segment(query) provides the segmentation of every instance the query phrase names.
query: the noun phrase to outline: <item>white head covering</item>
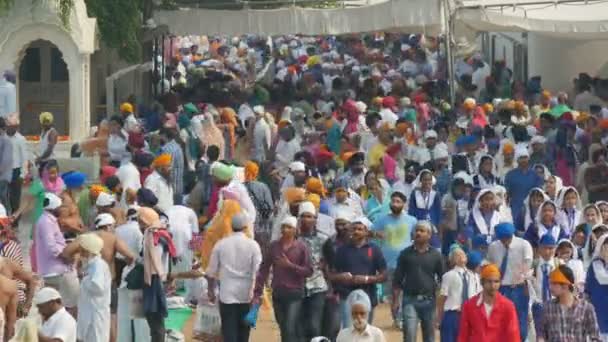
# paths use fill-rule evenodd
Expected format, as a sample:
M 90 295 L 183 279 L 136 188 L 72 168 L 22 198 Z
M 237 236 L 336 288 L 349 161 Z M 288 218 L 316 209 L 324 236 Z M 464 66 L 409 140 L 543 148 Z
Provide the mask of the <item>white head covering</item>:
M 116 222 L 114 218 L 111 214 L 107 213 L 100 213 L 96 218 L 94 222 L 96 228 L 100 228 L 101 227 L 110 225 L 114 225 Z
M 95 255 L 99 255 L 103 247 L 104 243 L 102 239 L 98 235 L 94 233 L 88 233 L 78 236 L 77 240 L 81 248 L 82 248 L 90 253 Z
M 289 166 L 289 170 L 292 172 L 302 172 L 306 170 L 306 167 L 304 163 L 299 161 L 293 161 Z
M 424 140 L 432 138 L 437 139 L 438 135 L 436 131 L 434 130 L 427 130 L 424 134 Z
M 449 156 L 449 152 L 447 148 L 437 148 L 433 157 L 434 157 L 434 160 L 442 159 L 444 158 L 448 158 Z
M 103 207 L 109 206 L 114 204 L 116 200 L 114 196 L 110 194 L 103 192 L 102 191 L 97 198 L 96 202 L 96 206 Z
M 309 213 L 307 214 L 317 215 L 316 209 L 313 203 L 308 201 L 307 201 L 299 204 L 299 207 L 298 216 L 302 216 L 304 214 Z
M 297 227 L 297 220 L 295 217 L 291 216 L 286 216 L 281 222 L 281 226 L 286 225 L 292 227 Z
M 36 292 L 33 298 L 33 304 L 35 305 L 39 305 L 44 304 L 50 301 L 60 299 L 62 298 L 59 292 L 53 288 L 49 287 L 45 287 Z
M 370 298 L 369 297 L 366 292 L 360 289 L 353 291 L 348 295 L 346 302 L 347 302 L 347 307 L 351 309 L 353 305 L 358 304 L 362 305 L 367 311 L 369 315 L 372 307 Z
M 529 157 L 529 153 L 528 149 L 524 146 L 520 145 L 517 145 L 515 148 L 514 157 L 515 161 L 516 161 L 523 157 Z
M 47 193 L 43 196 L 45 196 L 44 202 L 43 209 L 48 210 L 54 210 L 58 208 L 62 205 L 62 201 L 61 198 L 56 195 L 52 193 Z
M 351 223 L 353 224 L 357 223 L 359 224 L 363 224 L 368 230 L 372 225 L 372 224 L 370 220 L 366 217 L 364 215 L 353 220 L 352 221 Z

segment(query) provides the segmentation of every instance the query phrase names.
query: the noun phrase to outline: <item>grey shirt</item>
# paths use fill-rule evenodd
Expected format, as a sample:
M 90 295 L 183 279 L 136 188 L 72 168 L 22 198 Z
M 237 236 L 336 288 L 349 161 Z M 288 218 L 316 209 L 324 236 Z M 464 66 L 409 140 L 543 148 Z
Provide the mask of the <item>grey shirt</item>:
M 13 161 L 13 148 L 12 144 L 10 140 L 6 134 L 2 132 L 0 135 L 0 181 L 11 181 L 12 177 Z

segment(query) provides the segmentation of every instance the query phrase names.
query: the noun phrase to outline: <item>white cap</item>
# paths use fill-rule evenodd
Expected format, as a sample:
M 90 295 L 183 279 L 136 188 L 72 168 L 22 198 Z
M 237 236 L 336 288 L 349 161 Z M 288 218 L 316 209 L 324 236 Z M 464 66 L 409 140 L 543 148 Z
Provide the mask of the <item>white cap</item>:
M 519 160 L 521 158 L 525 157 L 529 157 L 529 152 L 527 148 L 525 146 L 521 145 L 517 145 L 515 149 L 515 154 L 514 152 L 515 160 Z
M 295 217 L 291 216 L 286 216 L 281 222 L 281 226 L 285 225 L 293 227 L 297 227 L 297 220 Z
M 434 160 L 443 159 L 443 158 L 447 158 L 449 157 L 449 153 L 447 149 L 445 148 L 437 148 L 434 155 Z
M 105 213 L 100 213 L 96 218 L 94 222 L 96 228 L 100 228 L 101 227 L 110 225 L 114 225 L 116 222 L 114 218 L 111 214 Z
M 355 224 L 356 223 L 362 224 L 368 229 L 372 226 L 372 222 L 366 217 L 364 215 L 353 220 L 351 223 Z
M 424 134 L 424 140 L 432 138 L 437 139 L 438 135 L 436 131 L 434 130 L 427 130 Z
M 546 139 L 544 136 L 538 135 L 536 135 L 532 137 L 531 142 L 530 140 L 531 145 L 536 144 L 544 144 L 546 143 Z
M 306 213 L 310 214 L 315 215 L 317 214 L 316 209 L 313 203 L 308 201 L 307 201 L 299 204 L 299 207 L 298 216 L 301 216 Z
M 265 110 L 263 106 L 259 105 L 255 106 L 253 108 L 254 113 L 261 115 L 265 114 Z
M 352 210 L 351 209 L 347 209 L 340 206 L 334 210 L 334 215 L 333 215 L 335 220 L 343 220 L 349 222 L 353 221 L 352 220 L 354 215 Z
M 293 161 L 289 166 L 289 170 L 292 172 L 302 172 L 306 170 L 306 167 L 304 163 L 299 161 Z
M 113 195 L 103 192 L 102 191 L 97 198 L 96 202 L 96 206 L 103 207 L 109 206 L 114 204 L 115 203 L 115 199 Z
M 62 205 L 62 201 L 61 198 L 56 195 L 52 193 L 47 193 L 43 196 L 45 196 L 43 207 L 43 209 L 48 210 L 54 210 L 58 208 Z
M 40 305 L 48 302 L 53 300 L 60 299 L 62 298 L 59 292 L 53 288 L 49 287 L 45 287 L 36 292 L 33 298 L 33 304 L 36 305 Z

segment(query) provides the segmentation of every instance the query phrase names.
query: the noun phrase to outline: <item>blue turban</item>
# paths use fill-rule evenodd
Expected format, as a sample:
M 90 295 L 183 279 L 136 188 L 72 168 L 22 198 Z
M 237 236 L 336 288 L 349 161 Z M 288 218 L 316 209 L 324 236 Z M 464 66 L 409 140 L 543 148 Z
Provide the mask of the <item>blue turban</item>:
M 324 200 L 321 200 L 320 204 L 319 213 L 326 214 L 324 215 L 329 215 L 330 211 L 330 206 L 328 202 Z
M 543 235 L 540 240 L 539 243 L 540 246 L 553 247 L 557 246 L 556 245 L 556 241 L 552 234 L 548 233 L 544 235 Z
M 487 239 L 485 235 L 478 235 L 472 238 L 472 248 L 474 249 L 478 249 L 481 247 L 488 247 L 488 243 Z
M 472 270 L 476 268 L 482 263 L 483 259 L 483 257 L 481 253 L 477 251 L 472 251 L 468 253 L 467 258 L 467 268 L 468 268 Z
M 76 171 L 71 171 L 63 174 L 62 177 L 67 189 L 73 189 L 78 188 L 83 186 L 86 180 L 86 174 Z
M 158 200 L 155 194 L 150 190 L 146 188 L 140 188 L 137 192 L 136 196 L 138 204 L 141 206 L 150 207 L 155 207 L 158 202 Z
M 488 139 L 487 144 L 489 149 L 490 148 L 499 148 L 500 144 L 500 143 L 499 139 Z
M 495 226 L 496 238 L 500 240 L 503 239 L 511 238 L 514 234 L 515 230 L 515 228 L 513 224 L 509 222 L 503 222 Z

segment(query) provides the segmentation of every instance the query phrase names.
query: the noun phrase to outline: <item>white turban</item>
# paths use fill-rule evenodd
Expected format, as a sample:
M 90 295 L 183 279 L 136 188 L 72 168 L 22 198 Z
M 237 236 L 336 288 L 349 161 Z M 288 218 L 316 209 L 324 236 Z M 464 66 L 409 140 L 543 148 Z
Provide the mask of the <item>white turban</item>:
M 78 238 L 78 242 L 81 248 L 82 248 L 90 253 L 95 255 L 99 255 L 103 247 L 104 243 L 102 239 L 98 235 L 94 233 L 87 233 L 79 236 Z

